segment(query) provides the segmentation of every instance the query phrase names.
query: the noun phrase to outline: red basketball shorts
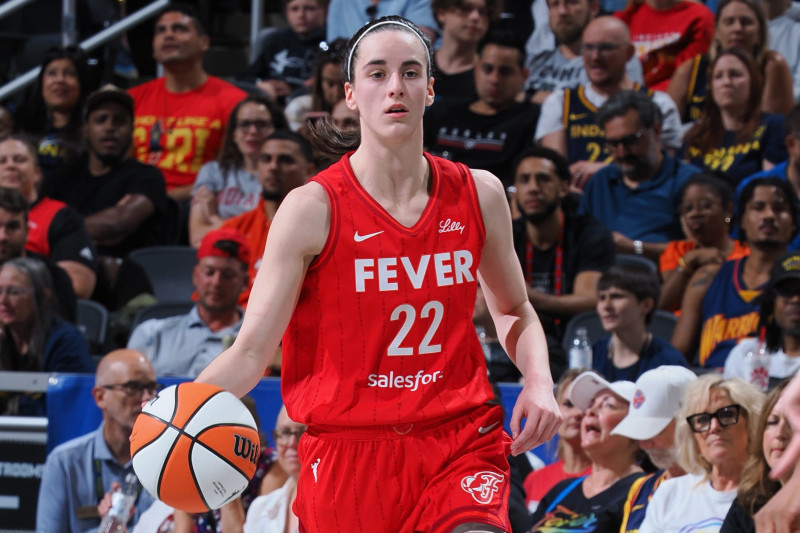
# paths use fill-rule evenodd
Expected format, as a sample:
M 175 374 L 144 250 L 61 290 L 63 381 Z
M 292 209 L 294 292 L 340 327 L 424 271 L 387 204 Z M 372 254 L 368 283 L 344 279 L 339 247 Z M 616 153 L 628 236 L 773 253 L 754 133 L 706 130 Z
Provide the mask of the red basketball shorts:
M 460 525 L 470 523 L 487 524 L 510 532 L 508 519 L 509 467 L 507 460 L 511 439 L 503 429 L 502 409 L 495 405 L 485 405 L 457 418 L 412 425 L 362 429 L 342 428 L 324 432 L 310 427 L 300 441 L 298 450 L 302 465 L 294 509 L 300 520 L 300 533 L 342 532 L 385 533 L 439 532 L 448 533 Z

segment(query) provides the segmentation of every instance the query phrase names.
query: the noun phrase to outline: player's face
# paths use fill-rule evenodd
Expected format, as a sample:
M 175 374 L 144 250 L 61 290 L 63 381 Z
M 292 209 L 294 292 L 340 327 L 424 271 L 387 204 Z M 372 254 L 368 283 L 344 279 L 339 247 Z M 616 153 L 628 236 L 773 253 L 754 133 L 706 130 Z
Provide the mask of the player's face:
M 265 105 L 257 102 L 248 102 L 239 107 L 236 117 L 236 127 L 234 130 L 234 143 L 242 155 L 246 158 L 256 158 L 259 154 L 265 138 L 276 130 L 275 129 L 271 114 Z
M 647 129 L 642 125 L 637 111 L 631 109 L 624 115 L 611 118 L 605 124 L 605 133 L 606 145 L 612 154 L 615 163 L 623 176 L 631 180 L 638 181 L 648 178 L 655 171 L 660 147 L 658 140 L 658 132 L 657 128 Z
M 10 259 L 21 256 L 27 241 L 28 232 L 24 213 L 13 213 L 0 207 L 0 264 Z
M 708 186 L 697 184 L 686 187 L 679 210 L 682 225 L 689 234 L 688 236 L 703 245 L 708 245 L 716 240 L 723 234 L 728 232 L 728 223 L 724 220 L 732 216 L 732 205 L 724 206 L 720 197 Z
M 660 468 L 666 469 L 674 465 L 677 461 L 677 456 L 674 441 L 674 436 L 676 424 L 673 419 L 665 429 L 653 438 L 639 441 L 640 448 L 646 452 L 653 464 Z
M 341 64 L 337 63 L 327 63 L 321 70 L 321 85 L 323 98 L 328 105 L 332 106 L 344 98 L 344 82 Z
M 359 112 L 362 130 L 362 143 L 374 137 L 403 144 L 413 136 L 422 137 L 422 117 L 425 107 L 433 103 L 433 80 L 427 77 L 428 62 L 423 44 L 417 36 L 404 30 L 373 30 L 362 39 L 356 51 L 353 68 L 353 81 L 345 83 L 345 95 L 348 107 Z
M 786 418 L 785 411 L 786 402 L 782 392 L 781 396 L 773 407 L 768 417 L 762 440 L 762 449 L 767 463 L 771 468 L 781 458 L 787 446 L 793 435 L 793 431 Z
M 18 189 L 28 198 L 41 180 L 41 171 L 38 166 L 35 154 L 31 153 L 25 143 L 14 139 L 10 139 L 0 142 L 0 186 Z
M 716 37 L 723 50 L 737 45 L 748 51 L 752 51 L 757 43 L 761 40 L 758 18 L 748 5 L 741 2 L 731 2 L 720 11 L 716 27 Z
M 262 194 L 266 199 L 278 201 L 283 199 L 290 191 L 304 184 L 312 174 L 313 164 L 306 161 L 299 146 L 293 141 L 281 139 L 269 139 L 262 145 L 258 166 L 259 181 L 262 187 Z
M 752 245 L 763 246 L 784 246 L 789 242 L 796 223 L 792 218 L 788 203 L 782 192 L 775 187 L 766 185 L 755 187 L 752 199 L 747 202 L 742 220 L 742 227 L 745 231 L 748 243 Z
M 527 76 L 527 71 L 519 64 L 519 51 L 514 48 L 501 46 L 494 44 L 488 44 L 484 48 L 476 63 L 475 70 L 475 76 L 476 90 L 481 100 L 496 110 L 503 110 L 514 104 L 517 94 L 521 89 Z
M 723 109 L 737 109 L 746 105 L 750 97 L 750 75 L 746 65 L 737 57 L 731 54 L 726 54 L 716 62 L 713 69 L 711 86 L 713 99 L 717 106 Z
M 563 421 L 558 431 L 559 438 L 572 443 L 580 443 L 580 430 L 583 414 L 581 410 L 572 404 L 568 394 L 569 386 L 565 386 L 562 391 L 558 399 L 560 409 L 563 419 Z
M 72 61 L 66 58 L 52 60 L 45 68 L 42 80 L 42 97 L 48 109 L 71 111 L 78 103 L 81 89 L 77 71 Z
M 556 44 L 571 44 L 580 40 L 584 30 L 592 18 L 592 3 L 588 0 L 548 0 L 549 20 L 550 26 L 556 38 Z
M 193 271 L 193 282 L 198 295 L 198 306 L 208 311 L 215 312 L 229 311 L 235 308 L 240 294 L 247 286 L 247 273 L 241 262 L 234 258 L 217 256 L 209 256 L 199 260 Z
M 208 36 L 200 35 L 192 20 L 189 16 L 179 12 L 167 12 L 161 16 L 156 25 L 153 41 L 153 57 L 157 62 L 166 65 L 200 57 L 208 50 L 209 44 Z
M 743 409 L 741 410 L 736 424 L 725 426 L 721 426 L 716 418 L 712 418 L 709 430 L 701 433 L 693 433 L 700 455 L 714 467 L 726 464 L 738 464 L 740 469 L 747 455 L 748 438 L 747 429 L 747 418 Z M 704 413 L 714 413 L 721 408 L 734 404 L 727 392 L 719 389 L 711 389 L 708 399 L 691 414 Z
M 97 107 L 89 114 L 88 119 L 84 127 L 84 135 L 88 143 L 89 150 L 105 163 L 110 164 L 124 157 L 131 143 L 133 130 L 132 119 L 123 106 L 114 102 L 107 102 Z
M 600 87 L 613 86 L 621 82 L 624 76 L 626 64 L 629 57 L 630 45 L 618 31 L 604 20 L 598 19 L 587 26 L 583 34 L 582 43 L 582 52 L 584 65 L 587 76 L 592 83 Z
M 279 464 L 289 475 L 296 478 L 299 474 L 301 466 L 298 456 L 297 450 L 299 439 L 298 434 L 302 434 L 305 430 L 307 426 L 293 421 L 288 418 L 284 408 L 279 415 L 274 434 Z
M 323 26 L 326 19 L 326 11 L 320 4 L 322 0 L 290 0 L 286 6 L 285 14 L 287 22 L 291 29 L 296 33 L 303 35 Z
M 547 218 L 556 211 L 563 198 L 568 192 L 569 183 L 561 180 L 558 175 L 555 164 L 546 158 L 530 157 L 521 161 L 515 170 L 514 185 L 517 190 L 516 198 L 520 211 L 529 221 L 536 222 Z
M 800 280 L 792 279 L 780 282 L 775 289 L 775 296 L 773 313 L 775 322 L 780 329 L 783 335 L 796 337 L 800 337 Z
M 634 293 L 614 286 L 607 289 L 598 291 L 596 307 L 604 329 L 612 333 L 620 333 L 638 325 L 644 324 L 646 315 L 654 305 L 653 301 L 649 298 L 639 302 Z
M 457 42 L 466 43 L 476 43 L 484 37 L 488 29 L 489 23 L 489 14 L 485 0 L 463 0 L 451 9 L 443 10 L 437 14 L 437 18 L 441 25 L 443 33 L 452 38 Z
M 628 413 L 628 403 L 607 388 L 596 395 L 585 413 L 581 422 L 581 446 L 589 455 L 594 451 L 606 451 L 620 448 L 620 442 L 630 440 L 618 435 L 611 435 L 611 431 Z
M 6 267 L 0 269 L 0 316 L 0 324 L 13 330 L 18 329 L 24 330 L 31 327 L 36 318 L 35 313 L 36 309 L 33 292 L 33 287 L 27 275 L 12 267 Z

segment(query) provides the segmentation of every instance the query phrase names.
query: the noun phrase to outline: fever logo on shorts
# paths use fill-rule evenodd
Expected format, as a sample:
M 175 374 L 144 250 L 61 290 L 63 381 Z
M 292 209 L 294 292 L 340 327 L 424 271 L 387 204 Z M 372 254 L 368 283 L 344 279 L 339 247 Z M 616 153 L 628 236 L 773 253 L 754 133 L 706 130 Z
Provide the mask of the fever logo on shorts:
M 461 482 L 461 486 L 464 491 L 470 494 L 478 503 L 487 504 L 491 502 L 495 494 L 499 489 L 499 485 L 504 479 L 504 475 L 488 471 L 483 471 L 472 475 L 464 477 Z

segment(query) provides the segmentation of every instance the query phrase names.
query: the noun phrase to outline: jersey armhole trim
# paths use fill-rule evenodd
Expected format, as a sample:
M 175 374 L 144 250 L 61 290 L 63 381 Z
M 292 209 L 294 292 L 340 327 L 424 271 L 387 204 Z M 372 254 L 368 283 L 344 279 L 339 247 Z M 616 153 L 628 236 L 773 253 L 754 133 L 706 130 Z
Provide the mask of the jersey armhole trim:
M 339 211 L 337 202 L 331 186 L 327 181 L 318 179 L 316 176 L 309 180 L 320 185 L 324 190 L 328 200 L 330 219 L 328 234 L 325 244 L 320 252 L 309 264 L 308 271 L 312 271 L 324 264 L 328 258 L 332 255 L 334 244 L 338 241 L 339 231 Z
M 462 175 L 472 201 L 471 201 L 473 216 L 480 230 L 481 240 L 481 247 L 485 246 L 486 238 L 486 230 L 480 203 L 480 201 L 474 178 L 470 169 L 461 163 L 456 163 L 457 168 Z

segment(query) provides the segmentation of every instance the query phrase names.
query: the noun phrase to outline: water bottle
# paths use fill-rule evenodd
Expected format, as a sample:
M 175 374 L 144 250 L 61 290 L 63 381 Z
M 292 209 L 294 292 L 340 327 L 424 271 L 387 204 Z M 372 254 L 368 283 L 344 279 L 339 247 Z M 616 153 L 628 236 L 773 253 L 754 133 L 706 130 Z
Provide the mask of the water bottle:
M 572 346 L 569 351 L 569 368 L 591 369 L 593 361 L 593 353 L 588 338 L 588 333 L 586 328 L 582 327 L 577 329 L 575 338 L 573 340 Z
M 138 480 L 135 474 L 128 473 L 118 489 L 113 492 L 111 496 L 112 500 L 111 508 L 103 518 L 97 533 L 114 533 L 124 531 L 129 518 L 131 509 L 136 499 L 138 491 Z
M 765 328 L 762 328 L 757 349 L 748 351 L 745 357 L 745 368 L 747 381 L 763 392 L 767 392 L 769 385 L 769 372 L 770 356 L 767 354 L 765 344 Z

